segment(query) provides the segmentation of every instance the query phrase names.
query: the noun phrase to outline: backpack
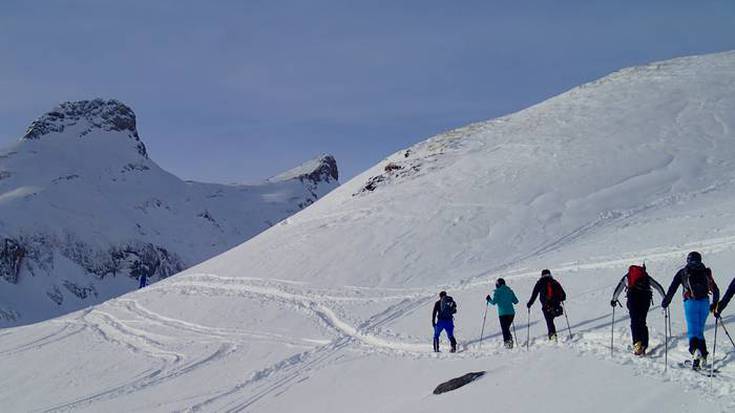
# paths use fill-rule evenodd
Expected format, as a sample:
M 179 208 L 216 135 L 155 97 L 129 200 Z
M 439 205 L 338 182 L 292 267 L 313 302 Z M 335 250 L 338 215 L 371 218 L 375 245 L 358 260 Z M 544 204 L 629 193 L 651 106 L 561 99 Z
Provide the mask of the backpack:
M 644 267 L 634 265 L 629 266 L 627 281 L 628 280 L 627 288 L 629 290 L 641 287 L 641 281 L 645 279 L 648 275 Z
M 627 276 L 626 296 L 629 298 L 634 295 L 640 297 L 647 297 L 651 299 L 653 296 L 653 292 L 651 288 L 651 282 L 644 263 L 642 266 L 632 265 L 629 268 Z
M 546 294 L 547 302 L 555 302 L 557 303 L 561 302 L 561 291 L 560 286 L 556 280 L 551 279 L 547 282 L 546 287 Z
M 563 310 L 560 304 L 561 302 L 561 291 L 560 286 L 556 280 L 551 279 L 547 282 L 546 287 L 546 305 L 545 305 L 547 312 L 556 317 L 563 315 Z
M 457 309 L 456 303 L 451 296 L 444 296 L 440 301 L 439 318 L 448 319 L 452 318 L 452 315 L 456 313 Z
M 710 269 L 705 267 L 692 269 L 687 266 L 684 273 L 685 277 L 684 281 L 685 293 L 690 298 L 699 300 L 700 299 L 708 298 L 710 290 L 709 278 L 711 275 Z

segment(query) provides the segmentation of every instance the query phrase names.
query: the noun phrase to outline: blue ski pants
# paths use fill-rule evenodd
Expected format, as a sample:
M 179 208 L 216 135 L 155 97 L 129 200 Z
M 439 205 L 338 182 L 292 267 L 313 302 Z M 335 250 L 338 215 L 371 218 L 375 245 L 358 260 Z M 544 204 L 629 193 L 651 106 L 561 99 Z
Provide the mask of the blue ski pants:
M 455 336 L 453 335 L 454 327 L 453 320 L 438 320 L 434 328 L 434 338 L 435 340 L 439 339 L 442 330 L 446 330 L 447 335 L 450 340 Z
M 687 333 L 689 339 L 696 338 L 704 340 L 704 330 L 709 311 L 710 302 L 708 298 L 702 299 L 689 299 L 684 301 L 685 316 L 687 324 Z

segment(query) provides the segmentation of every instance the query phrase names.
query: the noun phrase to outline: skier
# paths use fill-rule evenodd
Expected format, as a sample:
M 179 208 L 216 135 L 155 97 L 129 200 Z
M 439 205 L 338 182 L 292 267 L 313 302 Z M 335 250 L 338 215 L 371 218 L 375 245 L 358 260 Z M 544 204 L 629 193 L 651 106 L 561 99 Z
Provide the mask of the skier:
M 542 306 L 542 310 L 547 326 L 549 340 L 557 340 L 556 328 L 554 322 L 554 318 L 563 315 L 563 310 L 560 303 L 566 301 L 566 294 L 559 282 L 552 277 L 550 270 L 544 269 L 541 274 L 541 278 L 535 284 L 532 295 L 526 306 L 530 309 L 538 295 Z
M 454 329 L 453 316 L 457 311 L 457 306 L 452 297 L 447 295 L 446 291 L 441 291 L 439 294 L 440 299 L 435 303 L 432 315 L 432 325 L 434 329 L 433 346 L 435 352 L 439 352 L 439 340 L 442 330 L 446 330 L 446 332 L 451 344 L 451 351 L 452 353 L 456 352 L 456 347 L 457 343 L 453 333 Z
M 618 298 L 623 289 L 626 288 L 627 307 L 629 312 L 631 331 L 633 340 L 634 354 L 638 356 L 644 356 L 649 343 L 649 332 L 646 323 L 647 315 L 652 302 L 653 294 L 651 287 L 655 288 L 662 298 L 666 295 L 662 286 L 646 272 L 645 264 L 644 266 L 631 265 L 626 273 L 619 282 L 613 294 L 610 304 L 614 307 L 619 303 Z
M 519 301 L 511 288 L 507 286 L 503 278 L 499 278 L 496 283 L 496 288 L 493 293 L 493 296 L 487 295 L 486 300 L 488 305 L 498 305 L 498 313 L 505 347 L 512 350 L 514 344 L 512 335 L 510 330 L 513 322 L 515 313 L 514 304 L 518 304 Z
M 139 289 L 141 289 L 147 286 L 147 277 L 145 273 L 142 273 L 139 278 Z
M 664 309 L 668 307 L 679 286 L 683 286 L 683 295 L 685 315 L 687 326 L 687 332 L 689 340 L 689 351 L 693 358 L 692 363 L 692 368 L 698 370 L 705 364 L 708 355 L 704 332 L 708 312 L 715 311 L 719 297 L 719 290 L 712 276 L 712 271 L 703 264 L 701 254 L 695 251 L 688 253 L 686 266 L 677 272 L 661 305 Z M 713 294 L 713 299 L 710 305 L 709 293 Z
M 719 318 L 722 312 L 726 307 L 729 303 L 732 298 L 735 294 L 735 278 L 733 278 L 727 290 L 720 301 L 717 304 L 714 314 L 715 318 Z

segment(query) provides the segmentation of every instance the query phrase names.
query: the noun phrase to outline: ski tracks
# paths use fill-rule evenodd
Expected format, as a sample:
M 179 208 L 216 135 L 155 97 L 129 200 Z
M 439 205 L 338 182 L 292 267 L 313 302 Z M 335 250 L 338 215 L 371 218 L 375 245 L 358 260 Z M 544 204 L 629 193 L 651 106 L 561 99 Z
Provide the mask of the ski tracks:
M 11 354 L 58 341 L 88 329 L 105 341 L 151 358 L 155 365 L 132 380 L 44 410 L 62 411 L 89 406 L 98 401 L 113 399 L 158 385 L 230 357 L 238 351 L 239 346 L 256 341 L 306 348 L 252 374 L 246 379 L 209 392 L 209 396 L 189 406 L 185 411 L 219 410 L 242 411 L 307 379 L 314 371 L 329 365 L 348 349 L 365 353 L 384 353 L 394 357 L 447 357 L 451 355 L 435 355 L 426 343 L 399 341 L 380 336 L 381 328 L 412 313 L 416 309 L 429 306 L 437 288 L 414 289 L 344 288 L 330 290 L 313 288 L 306 284 L 297 284 L 266 279 L 223 277 L 213 274 L 191 274 L 146 289 L 145 294 L 172 294 L 240 297 L 250 299 L 265 299 L 310 316 L 334 334 L 334 338 L 325 342 L 291 337 L 271 332 L 207 326 L 162 315 L 144 307 L 140 302 L 128 299 L 118 299 L 86 312 L 76 319 L 68 320 L 60 329 L 13 349 L 0 350 L 0 354 Z M 679 382 L 721 398 L 735 390 L 735 374 L 727 368 L 711 383 L 709 379 L 688 371 L 677 371 L 673 364 L 688 357 L 676 346 L 681 338 L 670 338 L 669 373 L 662 379 Z M 590 325 L 569 343 L 576 352 L 610 360 L 608 323 L 600 318 L 580 322 Z M 652 335 L 653 347 L 648 358 L 634 358 L 623 346 L 627 341 L 622 328 L 616 331 L 617 346 L 614 362 L 632 365 L 637 373 L 661 378 L 663 345 L 655 342 L 659 335 Z M 346 322 L 340 314 L 343 305 L 371 305 L 379 302 L 386 309 L 359 322 Z M 571 263 L 560 267 L 559 271 L 580 271 L 618 267 L 632 259 L 615 257 L 587 263 Z M 488 345 L 485 350 L 473 346 L 460 353 L 452 354 L 452 358 L 484 358 L 502 350 Z M 459 281 L 454 287 L 458 290 L 485 288 L 493 273 Z M 712 249 L 732 249 L 735 245 L 735 236 L 697 243 Z M 665 259 L 680 254 L 680 248 L 645 251 L 648 260 Z M 505 276 L 511 278 L 536 276 L 536 272 L 519 271 Z M 200 348 L 199 355 L 176 348 Z M 181 347 L 181 340 L 188 341 L 190 345 Z

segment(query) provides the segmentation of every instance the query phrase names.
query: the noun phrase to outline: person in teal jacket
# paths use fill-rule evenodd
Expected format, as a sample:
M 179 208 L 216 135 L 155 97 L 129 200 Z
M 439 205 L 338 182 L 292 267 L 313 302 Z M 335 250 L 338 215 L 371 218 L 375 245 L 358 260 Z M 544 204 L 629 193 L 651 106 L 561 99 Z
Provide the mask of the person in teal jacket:
M 507 286 L 503 278 L 499 278 L 496 283 L 496 288 L 493 293 L 493 296 L 487 295 L 486 300 L 488 305 L 492 304 L 498 306 L 498 313 L 504 341 L 506 348 L 510 349 L 514 347 L 513 338 L 510 330 L 515 316 L 514 304 L 518 304 L 519 301 L 511 288 Z

